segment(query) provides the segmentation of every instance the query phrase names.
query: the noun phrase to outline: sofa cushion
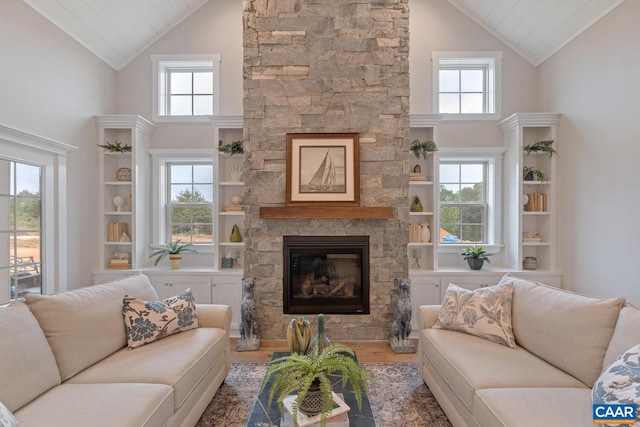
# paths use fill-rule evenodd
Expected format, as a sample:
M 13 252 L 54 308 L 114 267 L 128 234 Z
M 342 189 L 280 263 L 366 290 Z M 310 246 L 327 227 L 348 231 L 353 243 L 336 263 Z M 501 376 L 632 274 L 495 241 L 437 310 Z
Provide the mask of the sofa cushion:
M 474 399 L 474 407 L 473 414 L 479 426 L 506 427 L 574 426 L 579 427 L 592 426 L 592 408 L 588 388 L 545 387 L 536 387 L 534 388 L 511 388 L 478 390 Z
M 598 298 L 573 293 L 549 286 L 526 280 L 512 277 L 507 273 L 501 280 L 500 284 L 512 283 L 514 286 L 512 312 L 513 330 L 517 344 L 543 359 L 577 378 L 591 388 L 600 374 L 605 354 L 613 333 L 620 310 L 625 301 L 624 298 Z
M 0 427 L 18 427 L 18 423 L 14 416 L 4 404 L 0 401 Z
M 174 405 L 176 410 L 181 406 L 209 370 L 222 368 L 227 362 L 228 336 L 225 330 L 216 328 L 198 328 L 176 334 L 129 352 L 125 347 L 97 364 L 86 369 L 70 379 L 68 383 L 126 383 L 153 383 L 170 385 L 174 390 Z
M 487 388 L 554 387 L 575 387 L 589 389 L 575 378 L 532 354 L 521 347 L 514 349 L 473 336 L 452 331 L 437 329 L 426 329 L 421 332 L 420 345 L 424 350 L 424 355 L 469 411 L 473 410 L 473 397 L 476 390 Z
M 631 404 L 640 405 L 640 343 L 629 349 L 615 360 L 600 376 L 597 380 L 593 388 L 592 397 L 593 404 L 599 403 L 614 404 Z M 640 419 L 640 414 L 636 414 L 639 421 Z
M 69 427 L 74 426 L 108 427 L 151 427 L 164 426 L 173 414 L 172 388 L 165 385 L 157 384 L 64 384 L 54 388 L 14 414 L 21 426 Z
M 38 322 L 27 306 L 23 302 L 17 301 L 0 310 L 0 375 L 3 385 L 0 389 L 0 399 L 9 410 L 13 412 L 56 385 L 60 384 L 60 374 L 52 351 Z
M 123 300 L 123 313 L 126 330 L 128 346 L 130 350 L 179 332 L 199 327 L 193 293 L 190 288 L 185 291 L 176 296 L 161 300 L 145 301 L 126 295 Z
M 26 294 L 26 301 L 44 331 L 55 356 L 63 381 L 125 346 L 127 342 L 122 317 L 122 298 L 127 294 L 146 300 L 159 299 L 147 276 L 137 275 L 110 283 L 82 288 L 49 296 L 44 295 Z
M 606 352 L 602 369 L 606 369 L 617 358 L 634 344 L 640 343 L 640 309 L 628 303 L 623 306 L 620 312 L 613 335 Z
M 433 328 L 448 329 L 477 336 L 512 348 L 516 347 L 511 325 L 512 285 L 508 284 L 477 289 L 473 291 L 459 287 L 453 284 L 449 284 L 436 322 Z

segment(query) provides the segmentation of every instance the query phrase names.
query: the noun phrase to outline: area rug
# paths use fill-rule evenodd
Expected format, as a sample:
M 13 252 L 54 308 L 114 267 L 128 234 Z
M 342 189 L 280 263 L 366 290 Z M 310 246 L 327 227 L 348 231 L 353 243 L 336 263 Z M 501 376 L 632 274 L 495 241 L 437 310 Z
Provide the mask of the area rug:
M 369 390 L 369 399 L 378 427 L 450 427 L 451 425 L 429 389 L 424 383 L 420 375 L 417 364 L 413 363 L 360 363 L 370 373 Z M 238 427 L 246 425 L 255 400 L 257 396 L 268 365 L 267 363 L 233 363 L 229 374 L 195 427 Z

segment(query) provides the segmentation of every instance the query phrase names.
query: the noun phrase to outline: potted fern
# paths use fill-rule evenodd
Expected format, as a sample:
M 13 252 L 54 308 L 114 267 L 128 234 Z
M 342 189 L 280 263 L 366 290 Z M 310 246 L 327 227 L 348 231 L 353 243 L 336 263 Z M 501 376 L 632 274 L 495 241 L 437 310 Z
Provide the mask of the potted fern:
M 150 258 L 156 257 L 154 265 L 158 265 L 158 263 L 166 257 L 169 256 L 171 263 L 171 269 L 180 269 L 180 262 L 182 258 L 182 252 L 186 252 L 197 253 L 196 249 L 190 248 L 194 245 L 191 243 L 181 243 L 181 239 L 176 242 L 171 242 L 164 245 L 161 245 L 154 248 L 154 252 L 150 256 Z
M 275 359 L 269 367 L 261 391 L 265 388 L 272 376 L 274 379 L 270 387 L 268 401 L 269 408 L 275 396 L 281 413 L 283 409 L 283 401 L 289 395 L 297 394 L 293 407 L 292 419 L 297 427 L 298 411 L 311 415 L 321 414 L 321 425 L 325 427 L 327 418 L 334 407 L 331 374 L 335 372 L 340 374 L 342 378 L 342 386 L 350 384 L 359 409 L 362 409 L 362 396 L 367 394 L 367 371 L 358 365 L 357 361 L 351 357 L 356 353 L 345 344 L 333 343 L 319 351 L 317 340 L 306 355 L 296 353 Z M 312 405 L 315 400 L 319 405 Z

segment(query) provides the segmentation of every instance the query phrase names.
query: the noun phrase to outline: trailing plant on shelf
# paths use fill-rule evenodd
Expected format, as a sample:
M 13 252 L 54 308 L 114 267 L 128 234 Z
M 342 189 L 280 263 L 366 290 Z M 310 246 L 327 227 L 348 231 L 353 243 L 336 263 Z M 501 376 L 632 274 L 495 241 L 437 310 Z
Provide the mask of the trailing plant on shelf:
M 438 150 L 436 143 L 430 140 L 426 141 L 421 141 L 417 139 L 411 143 L 410 148 L 410 152 L 411 150 L 418 159 L 421 155 L 425 160 L 429 152 L 439 151 Z
M 235 154 L 244 154 L 243 141 L 233 141 L 233 142 L 225 144 L 224 145 L 221 141 L 218 148 L 219 152 L 226 153 L 224 154 L 229 154 L 231 156 Z
M 544 140 L 542 141 L 538 141 L 532 144 L 526 145 L 523 147 L 524 151 L 528 154 L 542 152 L 548 152 L 550 157 L 555 153 L 555 149 L 552 146 L 554 140 Z
M 484 262 L 490 263 L 491 262 L 489 258 L 492 254 L 487 253 L 485 247 L 476 245 L 465 247 L 463 251 L 460 255 L 463 256 L 472 270 L 480 270 Z
M 118 152 L 123 153 L 132 151 L 131 150 L 131 146 L 125 143 L 125 144 L 116 141 L 113 143 L 111 143 L 105 140 L 105 144 L 98 144 L 96 145 L 110 152 Z
M 307 354 L 300 354 L 296 353 L 275 359 L 269 366 L 261 391 L 266 387 L 272 376 L 274 379 L 270 386 L 268 402 L 269 408 L 275 398 L 282 413 L 283 409 L 283 401 L 288 395 L 297 394 L 293 408 L 292 419 L 297 427 L 298 410 L 305 412 L 305 398 L 311 392 L 320 392 L 322 401 L 321 418 L 321 426 L 326 425 L 327 416 L 332 410 L 334 406 L 332 391 L 332 379 L 329 375 L 335 372 L 340 374 L 342 378 L 342 386 L 350 384 L 359 409 L 362 408 L 362 397 L 367 395 L 367 371 L 358 365 L 357 361 L 351 357 L 356 353 L 344 344 L 334 343 L 319 351 L 317 341 L 310 349 Z
M 547 178 L 544 172 L 538 169 L 533 166 L 523 166 L 523 179 L 526 181 L 547 181 Z
M 156 257 L 154 265 L 158 265 L 158 263 L 168 256 L 171 258 L 177 256 L 181 256 L 182 252 L 199 253 L 194 249 L 192 248 L 193 244 L 189 242 L 187 243 L 181 243 L 181 240 L 174 242 L 170 242 L 166 244 L 157 246 L 153 248 L 154 252 L 149 256 L 151 258 Z

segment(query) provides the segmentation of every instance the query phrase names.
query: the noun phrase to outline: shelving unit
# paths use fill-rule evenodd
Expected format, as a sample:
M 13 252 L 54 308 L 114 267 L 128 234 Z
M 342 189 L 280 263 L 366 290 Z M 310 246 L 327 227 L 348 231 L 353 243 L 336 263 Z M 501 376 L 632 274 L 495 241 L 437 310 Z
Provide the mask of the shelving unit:
M 217 268 L 223 270 L 242 268 L 244 262 L 244 223 L 245 219 L 244 202 L 244 155 L 240 154 L 230 155 L 218 152 L 217 161 L 218 180 L 217 197 L 217 222 L 216 226 L 218 247 L 217 254 Z M 243 132 L 241 122 L 238 127 L 217 128 L 218 141 L 225 144 L 243 139 Z M 238 225 L 243 241 L 241 242 L 231 242 L 230 238 L 234 225 Z
M 556 243 L 556 169 L 557 153 L 526 153 L 523 147 L 544 140 L 554 140 L 553 147 L 557 150 L 558 144 L 556 132 L 559 114 L 553 113 L 517 113 L 499 123 L 504 134 L 505 144 L 508 148 L 506 166 L 506 203 L 507 211 L 505 217 L 506 231 L 506 265 L 511 268 L 522 269 L 524 257 L 536 257 L 538 270 L 554 272 L 557 268 L 556 261 L 557 248 Z M 544 172 L 547 181 L 524 181 L 523 170 L 525 166 L 532 166 Z
M 122 115 L 113 116 L 97 116 L 96 121 L 98 128 L 98 144 L 113 143 L 117 142 L 131 146 L 131 151 L 123 153 L 108 151 L 99 147 L 99 217 L 98 226 L 100 231 L 99 248 L 99 269 L 128 269 L 140 267 L 146 262 L 146 247 L 148 243 L 148 234 L 144 227 L 144 218 L 148 217 L 148 204 L 146 200 L 149 186 L 148 177 L 149 158 L 145 151 L 154 127 L 152 123 L 140 116 Z M 112 260 L 118 258 L 117 252 L 130 254 L 130 264 L 112 264 Z M 129 169 L 129 173 L 125 173 L 125 169 Z M 122 224 L 117 226 L 109 224 Z M 121 205 L 119 211 L 117 205 Z
M 432 271 L 437 269 L 438 257 L 438 198 L 438 151 L 427 154 L 426 160 L 422 156 L 418 158 L 411 152 L 410 163 L 410 176 L 408 196 L 409 207 L 415 195 L 419 197 L 423 208 L 423 212 L 409 212 L 410 237 L 408 247 L 409 267 L 410 271 Z M 442 117 L 438 115 L 419 118 L 419 120 L 412 120 L 410 132 L 410 141 L 418 140 L 423 141 L 431 140 L 438 143 L 438 136 L 437 127 Z M 421 237 L 419 231 L 417 239 L 414 232 L 426 225 L 429 229 L 430 237 L 428 241 Z

